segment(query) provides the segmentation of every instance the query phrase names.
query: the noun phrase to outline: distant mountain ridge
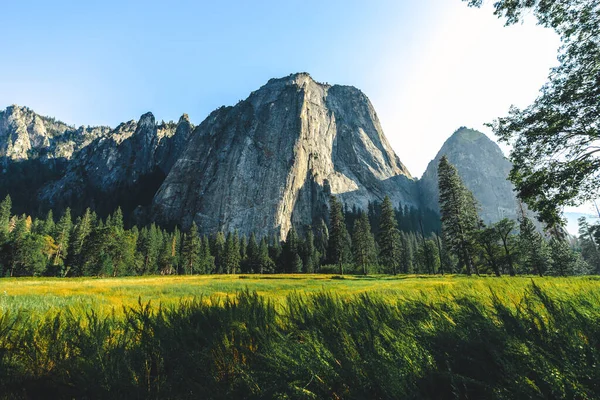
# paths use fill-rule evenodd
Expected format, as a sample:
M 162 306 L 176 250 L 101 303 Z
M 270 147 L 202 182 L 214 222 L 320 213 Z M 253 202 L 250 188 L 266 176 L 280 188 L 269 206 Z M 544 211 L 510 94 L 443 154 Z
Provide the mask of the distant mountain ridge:
M 517 219 L 517 203 L 513 185 L 507 178 L 512 166 L 510 162 L 504 156 L 498 145 L 482 133 L 462 126 L 448 138 L 433 160 L 429 164 L 419 183 L 422 205 L 435 211 L 439 212 L 438 176 L 437 171 L 439 160 L 445 155 L 452 164 L 456 166 L 467 188 L 473 192 L 480 205 L 480 216 L 486 223 L 498 221 L 503 218 Z
M 396 205 L 437 209 L 437 160 L 446 153 L 482 206 L 482 218 L 489 222 L 516 215 L 516 203 L 511 183 L 506 180 L 510 165 L 496 144 L 479 132 L 462 127 L 446 142 L 421 179 L 414 179 L 389 145 L 372 104 L 361 91 L 353 87 L 317 83 L 306 72 L 272 80 L 233 107 L 222 107 L 214 111 L 198 126 L 194 126 L 185 113 L 177 122 L 157 123 L 152 113 L 143 114 L 139 120 L 126 122 L 113 129 L 106 127 L 72 127 L 51 118 L 42 117 L 25 107 L 12 106 L 0 112 L 0 164 L 3 168 L 0 195 L 10 193 L 20 200 L 15 202 L 20 212 L 40 213 L 50 208 L 64 209 L 67 205 L 79 213 L 88 206 L 107 214 L 119 204 L 132 218 L 188 227 L 194 220 L 203 232 L 238 230 L 242 233 L 275 234 L 283 238 L 292 225 L 302 230 L 327 218 L 328 195 L 337 195 L 346 205 L 366 209 L 369 202 L 380 201 L 388 194 Z

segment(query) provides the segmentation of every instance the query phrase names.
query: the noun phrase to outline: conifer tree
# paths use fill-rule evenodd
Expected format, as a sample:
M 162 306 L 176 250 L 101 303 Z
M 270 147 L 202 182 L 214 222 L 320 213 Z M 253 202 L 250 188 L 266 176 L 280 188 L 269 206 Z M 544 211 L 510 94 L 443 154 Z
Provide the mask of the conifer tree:
M 328 262 L 334 265 L 338 265 L 339 273 L 343 276 L 343 264 L 349 261 L 350 246 L 348 233 L 346 228 L 346 224 L 344 218 L 342 205 L 335 196 L 330 196 L 330 220 L 329 227 L 328 256 Z
M 158 261 L 158 270 L 161 275 L 170 275 L 174 273 L 173 263 L 174 259 L 172 250 L 173 244 L 171 235 L 166 232 L 163 236 L 164 239 L 159 252 Z
M 318 252 L 315 245 L 315 237 L 310 226 L 307 232 L 306 237 L 302 244 L 302 256 L 303 272 L 312 273 L 316 271 L 319 265 L 320 254 Z
M 55 223 L 53 215 L 53 210 L 49 210 L 43 224 L 42 231 L 41 233 L 44 235 L 49 235 L 54 236 L 55 234 Z
M 578 220 L 579 229 L 578 231 L 579 235 L 578 239 L 581 247 L 581 254 L 585 261 L 588 262 L 594 274 L 600 274 L 600 250 L 593 233 L 594 229 L 590 225 L 585 217 L 580 217 Z
M 7 195 L 0 205 L 0 244 L 1 244 L 8 240 L 9 230 L 9 223 L 11 215 L 12 202 L 10 197 L 11 196 Z
M 378 241 L 380 252 L 380 260 L 386 269 L 395 275 L 397 274 L 401 256 L 401 244 L 400 233 L 397 227 L 397 222 L 395 213 L 390 198 L 386 196 L 381 205 L 381 215 L 379 221 L 379 232 Z
M 224 252 L 223 259 L 223 266 L 225 273 L 230 274 L 234 274 L 238 272 L 240 263 L 240 247 L 238 234 L 236 229 L 235 233 L 229 232 L 226 239 Z
M 247 239 L 245 235 L 244 235 L 240 238 L 239 242 L 240 256 L 240 266 L 246 261 L 247 255 Z
M 473 238 L 479 227 L 479 218 L 477 214 L 477 206 L 472 194 L 464 185 L 456 169 L 448 160 L 444 155 L 440 160 L 438 169 L 441 219 L 444 239 L 447 240 L 448 247 L 454 252 L 460 261 L 466 268 L 467 275 L 470 275 L 475 267 L 473 261 L 473 252 L 474 242 Z
M 258 272 L 259 266 L 259 245 L 256 239 L 254 232 L 252 232 L 248 241 L 246 253 L 247 258 L 243 265 L 244 266 L 243 271 L 245 273 L 249 273 Z
M 67 208 L 64 214 L 59 221 L 55 228 L 55 233 L 54 237 L 57 248 L 53 263 L 54 266 L 61 265 L 67 256 L 68 252 L 69 243 L 71 235 L 72 224 L 70 208 Z
M 142 274 L 153 274 L 156 272 L 157 260 L 159 251 L 162 244 L 162 235 L 154 223 L 148 228 L 145 228 L 140 232 L 139 243 L 140 252 L 143 258 Z
M 81 253 L 84 247 L 86 241 L 92 232 L 95 220 L 95 216 L 88 207 L 82 216 L 78 218 L 74 227 L 73 233 L 72 244 L 73 250 L 72 252 L 75 257 L 78 257 Z M 76 259 L 73 261 L 79 264 L 80 260 Z
M 400 266 L 402 273 L 406 274 L 410 274 L 414 272 L 412 260 L 412 249 L 409 238 L 407 233 L 401 231 L 400 236 Z
M 267 240 L 263 237 L 261 240 L 259 247 L 259 266 L 258 272 L 261 274 L 266 273 L 270 273 L 274 272 L 275 268 L 275 264 L 269 255 L 269 246 Z
M 193 221 L 190 230 L 187 234 L 184 235 L 184 241 L 182 251 L 182 259 L 183 263 L 186 273 L 192 275 L 199 268 L 201 247 L 200 239 L 198 235 L 198 229 L 196 224 Z
M 522 266 L 526 273 L 534 273 L 540 276 L 544 274 L 551 261 L 550 254 L 546 240 L 543 237 L 536 229 L 530 218 L 523 212 L 519 217 L 520 229 L 518 241 L 518 245 Z
M 204 235 L 202 239 L 202 255 L 203 273 L 208 274 L 214 273 L 215 269 L 215 257 L 212 255 L 211 250 L 210 242 L 208 236 Z
M 220 274 L 224 273 L 225 269 L 225 256 L 224 258 L 226 241 L 223 232 L 219 231 L 215 236 L 213 241 L 212 252 L 215 258 L 216 273 Z
M 301 272 L 302 268 L 302 261 L 299 255 L 299 238 L 293 225 L 288 232 L 286 239 L 282 247 L 283 272 L 292 273 L 296 273 Z
M 577 258 L 567 242 L 554 237 L 550 240 L 551 262 L 547 271 L 548 275 L 561 276 L 566 276 L 573 275 L 575 271 L 575 267 L 577 262 Z
M 274 268 L 273 272 L 280 273 L 284 271 L 282 254 L 283 252 L 281 243 L 276 236 L 271 236 L 269 242 L 270 244 L 268 248 L 269 252 L 269 256 L 274 263 Z
M 355 263 L 361 268 L 363 275 L 367 275 L 367 266 L 374 263 L 375 255 L 375 243 L 374 238 L 371 232 L 370 222 L 366 213 L 361 212 L 359 217 L 355 220 L 352 239 L 354 258 Z
M 320 219 L 320 223 L 318 225 L 316 230 L 315 241 L 315 245 L 316 251 L 320 256 L 318 263 L 319 265 L 324 262 L 327 256 L 327 252 L 329 239 L 329 231 L 327 225 L 323 219 Z

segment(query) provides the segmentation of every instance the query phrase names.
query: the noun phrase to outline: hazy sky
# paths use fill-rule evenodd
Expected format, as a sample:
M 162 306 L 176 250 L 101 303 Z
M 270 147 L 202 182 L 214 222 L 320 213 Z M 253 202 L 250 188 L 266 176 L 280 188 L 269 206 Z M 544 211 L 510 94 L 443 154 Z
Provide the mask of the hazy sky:
M 470 9 L 461 0 L 447 0 L 209 1 L 42 1 L 5 1 L 0 8 L 0 35 L 3 39 L 0 67 L 0 109 L 15 103 L 75 125 L 111 125 L 137 118 L 146 111 L 152 111 L 158 120 L 177 120 L 182 113 L 188 113 L 194 123 L 199 123 L 214 109 L 222 105 L 233 105 L 272 78 L 302 71 L 309 72 L 316 80 L 356 86 L 369 96 L 377 111 L 386 134 L 396 152 L 414 176 L 420 176 L 448 136 L 462 125 L 490 132 L 483 124 L 505 114 L 511 104 L 525 106 L 533 100 L 546 79 L 549 68 L 557 64 L 556 53 L 559 42 L 554 32 L 535 26 L 534 21 L 507 29 L 493 16 L 489 5 L 483 9 Z

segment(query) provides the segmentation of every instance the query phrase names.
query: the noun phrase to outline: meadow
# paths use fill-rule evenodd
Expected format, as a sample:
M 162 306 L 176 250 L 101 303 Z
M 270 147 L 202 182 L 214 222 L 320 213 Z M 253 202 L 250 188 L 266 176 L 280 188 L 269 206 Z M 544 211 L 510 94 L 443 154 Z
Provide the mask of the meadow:
M 600 398 L 600 279 L 596 277 L 544 278 L 529 277 L 506 278 L 451 276 L 342 276 L 316 275 L 155 276 L 106 279 L 17 278 L 0 280 L 0 398 L 314 398 L 357 399 L 428 398 L 435 399 L 474 398 Z
M 114 312 L 122 313 L 123 309 L 136 306 L 140 300 L 144 303 L 150 302 L 152 306 L 173 306 L 181 302 L 200 298 L 208 302 L 226 298 L 244 290 L 256 293 L 281 305 L 291 293 L 309 295 L 324 292 L 331 292 L 338 296 L 349 297 L 366 293 L 374 293 L 391 301 L 408 300 L 444 301 L 454 297 L 472 296 L 483 302 L 491 302 L 491 293 L 511 301 L 519 301 L 525 289 L 532 281 L 558 299 L 580 294 L 594 294 L 600 292 L 600 280 L 595 277 L 540 278 L 535 276 L 527 277 L 492 277 L 470 278 L 463 275 L 399 275 L 395 276 L 385 275 L 363 276 L 359 275 L 289 274 L 274 275 L 223 275 L 155 276 L 112 278 L 6 278 L 0 280 L 0 310 L 42 315 L 70 308 L 84 313 L 89 310 L 102 314 Z

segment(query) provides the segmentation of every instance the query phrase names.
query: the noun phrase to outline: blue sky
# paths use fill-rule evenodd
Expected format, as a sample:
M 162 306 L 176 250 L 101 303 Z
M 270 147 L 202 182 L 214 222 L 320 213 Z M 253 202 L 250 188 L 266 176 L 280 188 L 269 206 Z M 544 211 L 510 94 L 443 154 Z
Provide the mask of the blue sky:
M 0 8 L 0 34 L 3 39 L 0 67 L 0 109 L 12 104 L 25 105 L 44 115 L 50 115 L 74 125 L 111 125 L 137 118 L 146 111 L 152 111 L 158 120 L 177 120 L 182 113 L 188 113 L 194 123 L 200 123 L 215 107 L 234 104 L 270 79 L 301 71 L 309 72 L 316 80 L 356 86 L 368 95 L 376 108 L 386 134 L 396 152 L 415 176 L 420 176 L 443 142 L 454 130 L 463 125 L 490 132 L 482 125 L 505 113 L 511 103 L 524 106 L 534 99 L 551 66 L 555 65 L 558 40 L 553 33 L 530 22 L 506 29 L 491 13 L 490 7 L 481 10 L 469 9 L 461 0 L 285 1 L 89 1 L 6 1 Z

